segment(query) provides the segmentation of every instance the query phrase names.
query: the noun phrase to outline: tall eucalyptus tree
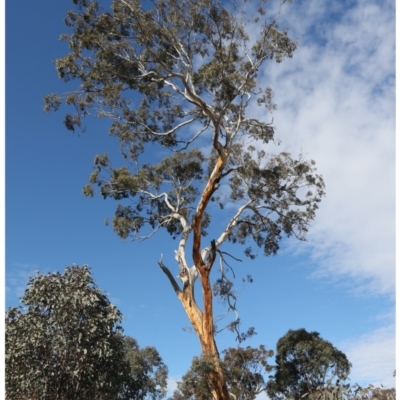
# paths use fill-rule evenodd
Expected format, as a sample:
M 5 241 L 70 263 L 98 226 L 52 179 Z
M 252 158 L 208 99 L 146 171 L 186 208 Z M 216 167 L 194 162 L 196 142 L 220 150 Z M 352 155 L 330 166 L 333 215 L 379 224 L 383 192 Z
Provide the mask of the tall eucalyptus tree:
M 79 84 L 74 91 L 62 95 L 52 94 L 45 97 L 45 110 L 58 109 L 63 102 L 74 107 L 75 112 L 65 116 L 65 125 L 71 131 L 81 126 L 84 116 L 93 115 L 110 119 L 110 134 L 118 138 L 123 161 L 122 166 L 114 167 L 108 154 L 96 155 L 94 169 L 84 190 L 84 195 L 93 196 L 97 188 L 104 198 L 112 198 L 118 202 L 113 220 L 113 228 L 121 238 L 146 239 L 162 228 L 179 240 L 175 253 L 181 286 L 161 258 L 159 264 L 183 306 L 199 339 L 203 353 L 219 358 L 214 338 L 213 294 L 225 299 L 230 309 L 236 311 L 233 285 L 226 273 L 224 243 L 231 242 L 246 245 L 245 254 L 251 258 L 255 257 L 254 246 L 261 248 L 266 256 L 277 253 L 282 235 L 295 236 L 302 241 L 324 192 L 324 180 L 315 172 L 314 162 L 302 158 L 294 159 L 288 153 L 270 154 L 265 150 L 274 139 L 272 89 L 267 85 L 260 87 L 259 70 L 265 63 L 291 57 L 297 45 L 277 24 L 279 9 L 289 0 L 282 0 L 272 13 L 267 10 L 267 2 L 239 0 L 233 3 L 216 0 L 154 0 L 146 2 L 135 0 L 114 0 L 108 12 L 95 0 L 73 0 L 76 8 L 68 13 L 65 21 L 73 32 L 62 36 L 71 49 L 65 57 L 55 61 L 60 78 L 66 81 L 76 80 Z M 212 377 L 213 397 L 220 400 L 229 398 L 222 370 L 218 367 Z M 219 234 L 205 243 L 203 239 L 212 220 L 226 225 Z M 213 286 L 210 281 L 210 272 L 218 256 L 220 263 L 220 276 Z M 269 120 L 258 120 L 249 110 L 256 106 L 262 107 Z M 194 288 L 198 282 L 202 290 L 202 308 L 194 299 Z M 247 336 L 238 332 L 239 318 L 228 325 L 242 339 Z M 217 211 L 209 204 L 216 201 L 222 207 Z M 186 253 L 189 242 L 191 247 L 191 257 Z M 161 151 L 153 151 L 156 145 Z

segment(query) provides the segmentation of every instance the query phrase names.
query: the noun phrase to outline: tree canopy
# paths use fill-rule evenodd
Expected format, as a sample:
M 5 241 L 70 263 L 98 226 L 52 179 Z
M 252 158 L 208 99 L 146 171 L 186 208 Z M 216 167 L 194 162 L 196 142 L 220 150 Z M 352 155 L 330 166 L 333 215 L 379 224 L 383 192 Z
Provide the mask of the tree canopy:
M 110 120 L 109 134 L 119 141 L 121 158 L 112 159 L 108 153 L 95 155 L 93 171 L 83 191 L 86 196 L 100 195 L 117 203 L 112 225 L 119 237 L 137 240 L 149 238 L 162 228 L 179 241 L 175 253 L 182 287 L 160 257 L 159 266 L 166 275 L 183 306 L 199 339 L 203 353 L 219 358 L 214 336 L 213 295 L 221 297 L 236 317 L 226 325 L 242 340 L 255 331 L 240 332 L 235 293 L 226 260 L 228 254 L 221 248 L 227 242 L 243 245 L 245 255 L 253 259 L 260 251 L 267 256 L 276 254 L 283 236 L 294 236 L 303 241 L 324 193 L 324 181 L 316 172 L 315 163 L 301 156 L 294 158 L 288 152 L 273 153 L 275 131 L 272 114 L 275 107 L 272 88 L 267 84 L 260 85 L 263 65 L 272 61 L 280 62 L 293 55 L 296 44 L 278 24 L 277 19 L 281 8 L 288 0 L 282 0 L 275 6 L 265 1 L 238 1 L 231 4 L 217 0 L 156 0 L 145 2 L 134 0 L 113 0 L 110 10 L 104 10 L 96 0 L 73 0 L 76 8 L 68 12 L 65 22 L 72 32 L 61 37 L 69 44 L 70 51 L 65 57 L 55 60 L 60 79 L 79 82 L 75 89 L 63 95 L 50 94 L 45 97 L 45 111 L 57 110 L 64 101 L 76 111 L 65 116 L 65 126 L 72 131 L 83 126 L 83 117 L 92 115 Z M 212 378 L 212 397 L 220 399 L 229 399 L 222 370 L 218 369 Z M 200 283 L 203 296 L 201 309 L 194 297 L 194 284 Z M 218 258 L 220 277 L 211 285 L 210 271 Z M 255 118 L 254 107 L 261 107 L 263 119 Z M 213 236 L 204 245 L 203 238 L 210 232 Z M 191 247 L 191 260 L 186 253 L 189 242 Z
M 267 391 L 268 395 L 272 400 L 289 399 L 300 399 L 304 394 L 317 392 L 317 389 L 325 388 L 329 385 L 334 384 L 336 380 L 345 382 L 350 372 L 351 365 L 345 354 L 332 345 L 330 342 L 325 340 L 320 337 L 318 332 L 308 332 L 304 329 L 290 330 L 278 341 L 277 348 L 275 373 L 269 381 Z
M 156 400 L 164 398 L 166 391 L 168 372 L 168 368 L 164 363 L 156 348 L 149 346 L 141 349 L 135 339 L 128 336 L 124 336 L 124 344 L 125 360 L 127 360 L 130 368 L 129 376 L 124 386 L 124 399 L 138 399 L 136 400 L 147 399 Z
M 147 398 L 155 400 L 161 398 L 165 394 L 167 370 L 155 348 L 148 347 L 140 350 L 135 340 L 122 335 L 121 321 L 122 315 L 95 284 L 88 267 L 71 266 L 66 268 L 63 274 L 57 272 L 45 275 L 38 274 L 30 279 L 21 301 L 25 307 L 14 307 L 7 310 L 5 327 L 6 369 L 6 398 L 11 400 L 32 399 L 55 400 L 86 400 L 90 399 L 109 400 L 137 400 Z
M 274 354 L 272 350 L 266 350 L 264 345 L 260 345 L 259 348 L 248 347 L 228 348 L 222 352 L 221 367 L 223 369 L 229 393 L 232 399 L 239 400 L 254 400 L 261 393 L 266 390 L 267 385 L 266 374 L 272 371 L 273 367 L 269 364 L 267 359 Z M 170 400 L 208 400 L 212 389 L 210 378 L 211 373 L 215 367 L 212 361 L 206 356 L 194 357 L 191 367 L 187 373 L 182 377 L 182 381 L 178 383 L 178 388 L 174 393 Z

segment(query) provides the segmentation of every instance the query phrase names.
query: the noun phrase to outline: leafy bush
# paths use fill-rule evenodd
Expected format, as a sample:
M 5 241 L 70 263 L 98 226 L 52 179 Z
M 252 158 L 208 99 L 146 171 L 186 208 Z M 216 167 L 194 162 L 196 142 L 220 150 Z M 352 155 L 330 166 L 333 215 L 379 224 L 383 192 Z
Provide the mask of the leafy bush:
M 45 275 L 38 274 L 30 279 L 26 290 L 21 300 L 25 307 L 11 307 L 6 314 L 6 398 L 10 400 L 36 399 L 47 400 L 89 400 L 142 399 L 147 395 L 154 400 L 161 398 L 165 393 L 167 370 L 155 348 L 148 347 L 141 350 L 134 339 L 122 336 L 122 329 L 120 325 L 122 314 L 108 299 L 95 284 L 88 267 L 71 266 L 66 268 L 63 274 L 57 272 Z

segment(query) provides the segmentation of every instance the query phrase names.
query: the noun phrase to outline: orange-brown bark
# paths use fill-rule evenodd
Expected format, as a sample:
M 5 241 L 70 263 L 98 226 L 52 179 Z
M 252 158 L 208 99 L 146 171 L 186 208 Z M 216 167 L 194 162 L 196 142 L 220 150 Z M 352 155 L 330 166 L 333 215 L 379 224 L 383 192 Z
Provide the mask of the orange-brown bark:
M 203 290 L 203 297 L 204 313 L 199 309 L 193 297 L 193 293 L 189 285 L 185 290 L 178 293 L 178 296 L 185 310 L 188 317 L 191 322 L 200 341 L 203 354 L 214 360 L 215 364 L 215 373 L 210 377 L 213 389 L 212 395 L 215 400 L 230 400 L 229 394 L 222 369 L 219 362 L 219 354 L 214 339 L 212 303 L 212 291 L 209 279 L 209 270 L 203 267 L 200 271 L 200 278 Z
M 214 336 L 213 301 L 212 289 L 210 283 L 209 277 L 211 269 L 215 260 L 216 254 L 215 242 L 212 242 L 207 260 L 203 260 L 201 253 L 201 224 L 205 210 L 221 178 L 226 160 L 219 148 L 219 156 L 202 195 L 195 214 L 192 227 L 193 231 L 193 250 L 192 254 L 194 263 L 198 271 L 202 288 L 203 300 L 203 311 L 200 310 L 195 301 L 193 288 L 191 283 L 184 288 L 184 290 L 180 290 L 168 269 L 160 262 L 159 264 L 169 278 L 199 339 L 203 353 L 215 361 L 215 371 L 210 377 L 213 389 L 211 394 L 215 400 L 230 400 L 230 398 L 225 379 L 220 363 L 219 353 L 215 343 Z
M 216 256 L 215 242 L 212 243 L 208 259 L 203 261 L 201 253 L 201 225 L 204 212 L 221 178 L 224 166 L 226 161 L 220 153 L 216 163 L 205 188 L 195 214 L 193 225 L 193 261 L 199 272 L 203 295 L 203 303 L 202 328 L 198 335 L 202 348 L 202 352 L 215 360 L 215 372 L 211 378 L 212 385 L 214 390 L 212 394 L 215 400 L 229 400 L 230 398 L 223 373 L 219 361 L 219 354 L 215 343 L 214 336 L 213 302 L 212 291 L 209 279 L 210 272 Z
M 216 184 L 218 184 L 222 174 L 223 169 L 225 165 L 225 160 L 220 156 L 219 156 L 216 164 L 211 174 L 203 193 L 195 214 L 193 224 L 193 260 L 197 268 L 202 267 L 205 265 L 202 259 L 201 254 L 201 224 L 204 212 L 215 190 Z

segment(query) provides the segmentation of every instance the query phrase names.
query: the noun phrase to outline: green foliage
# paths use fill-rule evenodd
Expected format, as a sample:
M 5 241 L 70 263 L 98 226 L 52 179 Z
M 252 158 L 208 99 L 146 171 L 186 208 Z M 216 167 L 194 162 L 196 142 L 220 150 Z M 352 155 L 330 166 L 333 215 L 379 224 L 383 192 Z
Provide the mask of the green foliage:
M 378 400 L 395 400 L 396 398 L 396 389 L 394 388 L 386 388 L 382 387 L 378 388 L 370 387 L 369 389 L 373 392 L 373 397 L 377 399 Z
M 157 350 L 153 347 L 147 347 L 140 349 L 136 340 L 125 335 L 124 340 L 125 359 L 129 362 L 130 374 L 124 386 L 124 395 L 123 399 L 146 399 L 157 400 L 163 398 L 166 392 L 168 369 L 162 360 Z
M 304 161 L 301 156 L 298 160 L 293 160 L 288 153 L 267 156 L 264 151 L 257 151 L 252 145 L 246 149 L 238 145 L 233 147 L 231 165 L 234 170 L 229 180 L 231 191 L 230 198 L 234 201 L 251 201 L 251 207 L 242 214 L 240 224 L 230 231 L 229 240 L 235 243 L 245 244 L 249 237 L 256 246 L 262 248 L 265 255 L 276 254 L 279 248 L 279 242 L 282 238 L 282 234 L 289 236 L 293 235 L 301 240 L 305 240 L 305 235 L 308 230 L 308 222 L 314 218 L 318 203 L 324 192 L 324 186 L 321 176 L 315 174 L 314 161 Z M 308 190 L 303 193 L 303 199 L 300 199 L 301 187 L 314 186 L 315 191 Z M 246 250 L 246 254 L 251 258 L 255 258 L 255 253 L 251 245 Z
M 255 400 L 260 393 L 266 391 L 270 399 L 293 399 L 328 400 L 396 400 L 396 392 L 395 388 L 375 387 L 371 384 L 364 388 L 357 384 L 344 383 L 349 373 L 350 365 L 345 355 L 336 349 L 328 342 L 320 338 L 318 333 L 314 332 L 308 333 L 303 329 L 295 331 L 289 331 L 279 342 L 276 360 L 283 358 L 279 351 L 287 350 L 285 344 L 293 349 L 286 356 L 287 363 L 282 369 L 282 363 L 275 366 L 268 363 L 268 359 L 274 355 L 273 350 L 266 350 L 262 344 L 259 348 L 245 347 L 229 348 L 223 351 L 223 357 L 220 362 L 227 382 L 228 389 L 232 399 L 239 400 Z M 191 368 L 183 377 L 173 395 L 169 400 L 209 400 L 212 388 L 210 377 L 215 370 L 215 365 L 208 356 L 193 357 Z M 267 382 L 267 374 L 275 370 L 275 376 Z M 276 392 L 278 378 L 283 388 L 281 392 Z M 285 370 L 286 383 L 281 379 Z
M 178 388 L 169 400 L 208 400 L 211 398 L 212 388 L 212 383 L 210 378 L 215 371 L 215 364 L 211 357 L 203 355 L 200 357 L 194 357 L 192 361 L 191 367 L 187 373 L 182 377 L 182 381 L 178 383 Z
M 227 384 L 230 395 L 237 400 L 254 400 L 256 396 L 266 390 L 266 374 L 271 371 L 273 367 L 269 365 L 267 359 L 273 356 L 273 351 L 267 349 L 262 345 L 258 348 L 247 347 L 229 348 L 223 351 L 223 356 L 221 364 Z M 212 387 L 209 378 L 215 367 L 212 361 L 206 356 L 194 357 L 190 370 L 182 377 L 182 381 L 178 383 L 178 388 L 174 393 L 170 400 L 209 400 Z
M 5 344 L 6 350 L 6 398 L 12 400 L 32 399 L 55 400 L 89 400 L 93 399 L 106 400 L 137 400 L 147 398 L 155 400 L 162 398 L 165 392 L 167 370 L 156 350 L 150 347 L 140 349 L 134 339 L 122 336 L 120 324 L 122 317 L 120 311 L 114 306 L 95 284 L 88 267 L 71 266 L 66 268 L 63 274 L 57 272 L 45 275 L 38 274 L 30 279 L 26 290 L 21 300 L 25 307 L 11 308 L 7 311 L 6 318 Z
M 344 353 L 337 349 L 329 342 L 319 337 L 319 333 L 315 332 L 308 332 L 304 329 L 291 330 L 278 341 L 276 359 L 276 368 L 274 376 L 269 380 L 267 390 L 268 395 L 272 400 L 287 399 L 299 399 L 307 393 L 312 393 L 316 392 L 318 388 L 324 388 L 328 385 L 335 379 L 342 381 L 346 380 L 350 371 L 351 365 Z
M 116 206 L 112 224 L 114 230 L 123 239 L 144 240 L 163 229 L 179 241 L 175 256 L 181 277 L 189 277 L 184 283 L 192 295 L 198 277 L 202 275 L 204 325 L 213 326 L 212 295 L 220 297 L 237 318 L 224 326 L 237 334 L 239 343 L 254 334 L 254 327 L 244 333 L 240 333 L 234 286 L 225 271 L 227 253 L 220 248 L 227 242 L 243 245 L 245 255 L 253 260 L 259 252 L 267 256 L 277 254 L 282 238 L 294 236 L 303 241 L 325 191 L 323 179 L 316 172 L 314 161 L 292 156 L 285 152 L 278 154 L 267 153 L 264 149 L 275 145 L 273 89 L 267 84 L 260 85 L 259 74 L 266 63 L 291 58 L 297 45 L 277 23 L 278 10 L 268 9 L 266 0 L 240 0 L 231 4 L 220 0 L 153 0 L 147 3 L 136 0 L 113 0 L 110 9 L 105 11 L 97 0 L 73 0 L 76 8 L 68 12 L 65 21 L 70 33 L 61 36 L 69 45 L 69 53 L 55 62 L 59 77 L 66 82 L 76 81 L 76 89 L 63 95 L 50 94 L 45 97 L 45 111 L 57 110 L 63 102 L 75 111 L 65 116 L 65 126 L 72 131 L 83 126 L 83 118 L 92 115 L 110 121 L 109 134 L 118 140 L 121 157 L 112 160 L 107 153 L 96 155 L 88 183 L 83 189 L 84 195 L 91 197 L 98 193 L 105 199 L 115 200 Z M 192 323 L 198 323 L 195 299 L 180 298 Z M 207 288 L 211 269 L 218 256 L 220 263 L 219 276 L 214 283 L 212 292 Z M 176 294 L 182 294 L 170 270 L 160 260 L 159 264 L 171 283 Z M 201 244 L 202 238 L 222 225 L 222 231 L 205 245 Z M 263 107 L 263 120 L 254 119 L 253 107 Z M 218 377 L 216 387 L 226 395 L 225 383 Z M 192 261 L 186 258 L 187 243 L 192 243 Z M 215 330 L 198 330 L 200 336 L 213 335 Z M 210 338 L 200 337 L 202 345 L 213 343 Z M 290 0 L 279 0 L 277 6 L 281 7 Z M 213 208 L 211 201 L 217 202 L 219 208 Z
M 262 64 L 271 59 L 279 62 L 292 55 L 296 45 L 266 12 L 264 4 L 237 3 L 232 9 L 217 0 L 187 1 L 156 0 L 144 6 L 137 0 L 114 0 L 110 11 L 104 11 L 96 0 L 74 1 L 78 9 L 68 12 L 66 23 L 74 33 L 62 36 L 69 44 L 71 52 L 55 62 L 59 75 L 64 81 L 77 80 L 81 83 L 77 91 L 61 96 L 52 93 L 45 98 L 45 110 L 57 109 L 62 101 L 75 107 L 76 113 L 67 115 L 65 124 L 70 131 L 81 125 L 83 117 L 91 114 L 111 119 L 110 134 L 119 138 L 121 153 L 127 164 L 121 167 L 113 167 L 106 153 L 95 157 L 95 168 L 83 190 L 85 195 L 93 196 L 97 187 L 104 198 L 119 200 L 113 222 L 114 229 L 121 238 L 133 237 L 137 239 L 145 237 L 163 227 L 175 238 L 183 233 L 185 224 L 190 225 L 196 209 L 195 205 L 209 176 L 203 165 L 205 161 L 215 159 L 211 153 L 207 157 L 201 150 L 212 144 L 214 148 L 224 146 L 227 165 L 221 180 L 225 180 L 223 196 L 228 202 L 247 203 L 243 216 L 229 232 L 229 241 L 245 244 L 249 238 L 268 255 L 277 253 L 282 233 L 303 239 L 309 222 L 314 218 L 317 205 L 324 193 L 324 184 L 308 161 L 292 159 L 286 152 L 278 156 L 262 155 L 254 158 L 254 151 L 242 145 L 250 140 L 273 141 L 274 129 L 271 124 L 248 117 L 246 110 L 252 98 L 270 111 L 274 109 L 272 88 L 257 88 L 258 71 Z M 152 164 L 139 164 L 139 154 L 149 150 L 149 142 L 174 151 L 156 163 L 157 154 L 152 151 Z M 244 28 L 251 25 L 260 30 L 258 39 L 252 42 Z M 205 212 L 202 223 L 203 235 L 212 218 Z M 302 201 L 297 193 L 303 186 L 310 188 Z M 255 254 L 250 245 L 244 253 L 254 259 Z
M 253 260 L 258 253 L 268 256 L 277 254 L 282 238 L 293 236 L 304 241 L 310 223 L 314 218 L 325 189 L 322 177 L 316 173 L 314 162 L 284 152 L 279 154 L 267 153 L 264 149 L 274 143 L 275 129 L 272 124 L 273 90 L 266 84 L 260 85 L 258 77 L 260 70 L 266 63 L 292 57 L 297 45 L 277 23 L 275 10 L 269 10 L 265 0 L 240 0 L 232 4 L 218 0 L 155 0 L 144 3 L 137 0 L 113 0 L 110 9 L 105 11 L 97 0 L 74 0 L 75 10 L 69 11 L 65 21 L 71 33 L 61 36 L 69 44 L 70 52 L 55 62 L 60 79 L 77 82 L 76 89 L 63 95 L 51 94 L 45 97 L 45 111 L 57 110 L 63 102 L 76 110 L 65 118 L 65 126 L 72 131 L 83 125 L 83 118 L 92 115 L 110 120 L 109 134 L 118 139 L 121 158 L 113 161 L 106 153 L 96 155 L 88 183 L 83 189 L 84 195 L 91 197 L 98 193 L 105 199 L 113 199 L 117 202 L 112 223 L 113 229 L 123 239 L 143 240 L 163 229 L 180 241 L 177 256 L 180 272 L 192 264 L 185 257 L 185 245 L 192 239 L 196 268 L 206 260 L 213 242 L 221 260 L 225 253 L 219 249 L 228 241 L 244 246 L 244 254 Z M 223 295 L 233 311 L 234 290 L 222 267 L 221 274 L 214 286 L 214 295 Z M 209 233 L 212 226 L 223 227 L 221 234 L 200 249 L 200 239 Z M 259 121 L 248 111 L 261 106 L 266 117 Z M 237 332 L 238 319 L 228 325 L 233 331 Z M 209 205 L 210 200 L 218 203 L 218 210 Z M 290 1 L 279 0 L 278 8 Z M 192 287 L 199 276 L 193 273 Z M 257 32 L 257 37 L 250 37 L 249 32 Z
M 233 13 L 219 1 L 203 0 L 198 2 L 184 1 L 155 1 L 146 5 L 146 10 L 139 0 L 114 0 L 110 12 L 104 11 L 97 1 L 74 1 L 78 11 L 69 11 L 65 22 L 75 32 L 71 35 L 63 35 L 63 39 L 68 42 L 72 52 L 55 62 L 60 78 L 64 80 L 78 79 L 82 81 L 81 90 L 65 97 L 66 103 L 75 105 L 78 112 L 66 125 L 68 129 L 74 130 L 81 118 L 93 108 L 100 113 L 100 109 L 95 108 L 96 104 L 118 114 L 114 127 L 116 134 L 132 135 L 131 139 L 167 141 L 168 146 L 177 145 L 174 134 L 157 136 L 153 134 L 171 130 L 176 122 L 190 116 L 200 121 L 206 121 L 206 116 L 195 107 L 188 111 L 184 110 L 179 100 L 174 96 L 170 80 L 187 74 L 191 75 L 191 84 L 198 95 L 209 97 L 221 115 L 227 111 L 235 112 L 231 101 L 243 92 L 248 92 L 256 88 L 256 79 L 259 66 L 266 58 L 280 61 L 285 57 L 291 57 L 297 45 L 284 32 L 280 31 L 274 20 L 267 24 L 260 20 L 260 15 L 247 16 L 247 21 L 236 18 L 249 5 L 242 3 L 243 9 Z M 123 97 L 125 90 L 136 90 L 144 97 L 136 111 L 129 108 L 129 102 Z M 245 29 L 245 23 L 259 24 L 259 39 L 251 45 Z M 46 97 L 46 110 L 58 107 L 61 101 L 60 96 L 50 95 Z M 268 91 L 259 97 L 260 103 L 270 105 Z M 261 130 L 253 132 L 263 138 Z M 260 2 L 260 11 L 266 6 Z M 172 72 L 178 76 L 169 76 Z M 153 102 L 158 108 L 152 107 Z
M 28 286 L 21 301 L 27 308 L 9 308 L 6 318 L 6 390 L 8 399 L 36 398 L 45 399 L 115 399 L 128 367 L 123 361 L 124 351 L 122 336 L 119 332 L 122 315 L 119 311 L 95 285 L 87 266 L 79 267 L 66 267 L 64 274 L 56 273 L 45 275 L 37 275 L 29 280 Z
M 223 366 L 228 384 L 229 390 L 236 400 L 254 400 L 256 396 L 266 390 L 266 374 L 270 372 L 273 367 L 269 364 L 267 359 L 273 356 L 274 352 L 271 350 L 266 350 L 264 346 L 260 344 L 259 348 L 253 348 L 249 346 L 245 348 L 241 347 L 235 348 L 229 348 L 223 351 Z
M 368 399 L 373 400 L 396 400 L 396 390 L 393 388 L 387 389 L 382 386 L 379 388 L 375 388 L 372 384 L 364 388 L 357 384 L 351 385 L 350 384 L 340 385 L 338 381 L 335 385 L 330 384 L 318 387 L 315 391 L 304 396 L 305 399 L 316 400 L 364 400 Z

